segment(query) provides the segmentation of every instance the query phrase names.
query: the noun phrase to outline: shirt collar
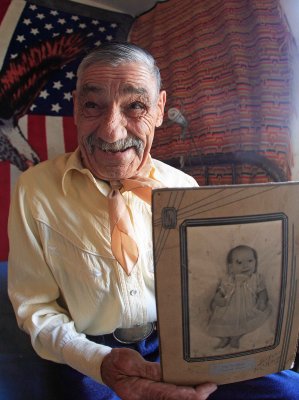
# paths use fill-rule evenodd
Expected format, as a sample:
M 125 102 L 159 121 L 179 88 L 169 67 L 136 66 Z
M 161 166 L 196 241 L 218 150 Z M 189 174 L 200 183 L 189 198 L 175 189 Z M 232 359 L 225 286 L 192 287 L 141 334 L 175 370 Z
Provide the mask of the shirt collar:
M 66 163 L 65 169 L 62 178 L 62 189 L 65 195 L 66 195 L 69 189 L 72 184 L 72 179 L 76 173 L 80 173 L 84 175 L 91 180 L 93 184 L 97 187 L 100 192 L 106 196 L 107 196 L 110 191 L 110 185 L 106 182 L 102 180 L 96 179 L 90 171 L 82 165 L 80 151 L 78 147 L 69 157 Z
M 163 182 L 163 178 L 155 166 L 152 159 L 150 155 L 149 156 L 151 165 L 151 169 L 150 172 L 149 177 L 157 181 L 162 182 Z

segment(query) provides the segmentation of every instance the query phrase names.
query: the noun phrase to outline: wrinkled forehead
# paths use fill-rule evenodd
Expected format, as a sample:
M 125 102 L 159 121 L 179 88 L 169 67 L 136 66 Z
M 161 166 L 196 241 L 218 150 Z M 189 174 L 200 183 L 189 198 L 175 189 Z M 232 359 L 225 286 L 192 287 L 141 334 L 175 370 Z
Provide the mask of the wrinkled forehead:
M 149 89 L 146 87 L 140 86 L 125 82 L 118 84 L 117 90 L 119 95 L 128 96 L 135 95 L 149 100 L 150 96 Z M 85 83 L 80 86 L 79 91 L 83 95 L 93 94 L 97 96 L 107 95 L 107 93 L 110 89 L 110 86 L 104 83 L 103 84 L 93 83 Z
M 154 95 L 159 93 L 156 80 L 145 64 L 136 62 L 124 63 L 115 66 L 105 63 L 98 62 L 89 65 L 78 75 L 77 86 L 78 91 L 89 89 L 98 90 L 104 90 L 114 86 L 121 89 L 123 94 L 133 94 L 131 93 L 141 94 L 148 93 L 149 95 L 153 93 Z

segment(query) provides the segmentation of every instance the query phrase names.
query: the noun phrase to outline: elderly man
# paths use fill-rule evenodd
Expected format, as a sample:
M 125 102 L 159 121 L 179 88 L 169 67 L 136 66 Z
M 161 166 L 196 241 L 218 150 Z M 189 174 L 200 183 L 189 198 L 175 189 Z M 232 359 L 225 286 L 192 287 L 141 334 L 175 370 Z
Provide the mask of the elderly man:
M 155 306 L 150 203 L 151 189 L 159 187 L 188 187 L 197 186 L 194 179 L 150 157 L 150 152 L 155 130 L 162 123 L 166 94 L 160 90 L 160 74 L 152 55 L 132 44 L 111 43 L 103 46 L 85 57 L 79 67 L 77 86 L 74 96 L 74 113 L 79 145 L 76 151 L 42 163 L 22 174 L 17 185 L 11 206 L 9 222 L 10 247 L 9 266 L 9 293 L 20 327 L 29 334 L 35 351 L 43 358 L 68 365 L 112 389 L 108 398 L 107 391 L 103 399 L 145 400 L 150 399 L 204 400 L 217 388 L 213 383 L 205 383 L 194 388 L 175 386 L 162 382 L 158 358 L 157 335 L 155 329 L 156 311 Z M 220 388 L 214 393 L 222 397 Z M 96 383 L 99 393 L 103 386 Z

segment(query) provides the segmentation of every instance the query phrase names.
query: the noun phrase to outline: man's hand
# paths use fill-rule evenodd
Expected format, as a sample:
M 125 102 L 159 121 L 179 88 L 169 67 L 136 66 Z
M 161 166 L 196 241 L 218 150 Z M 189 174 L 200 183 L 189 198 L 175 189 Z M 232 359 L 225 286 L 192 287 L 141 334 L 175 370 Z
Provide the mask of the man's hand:
M 145 361 L 139 353 L 131 349 L 123 348 L 114 349 L 105 357 L 102 363 L 101 371 L 103 382 L 108 386 L 123 400 L 206 400 L 210 394 L 216 390 L 217 386 L 211 383 L 207 383 L 192 387 L 178 386 L 161 382 L 161 372 L 159 363 Z

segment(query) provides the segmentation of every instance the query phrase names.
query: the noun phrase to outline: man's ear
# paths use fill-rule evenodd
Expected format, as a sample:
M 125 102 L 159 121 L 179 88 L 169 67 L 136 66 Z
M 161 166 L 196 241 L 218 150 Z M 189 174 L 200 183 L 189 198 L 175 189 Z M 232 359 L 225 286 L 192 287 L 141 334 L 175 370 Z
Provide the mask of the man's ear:
M 158 112 L 156 122 L 156 127 L 158 127 L 162 125 L 163 121 L 164 112 L 166 100 L 166 90 L 165 92 L 164 90 L 159 93 L 158 104 L 157 102 Z
M 73 114 L 75 125 L 77 125 L 78 106 L 78 98 L 76 90 L 75 89 L 72 93 L 73 101 Z

